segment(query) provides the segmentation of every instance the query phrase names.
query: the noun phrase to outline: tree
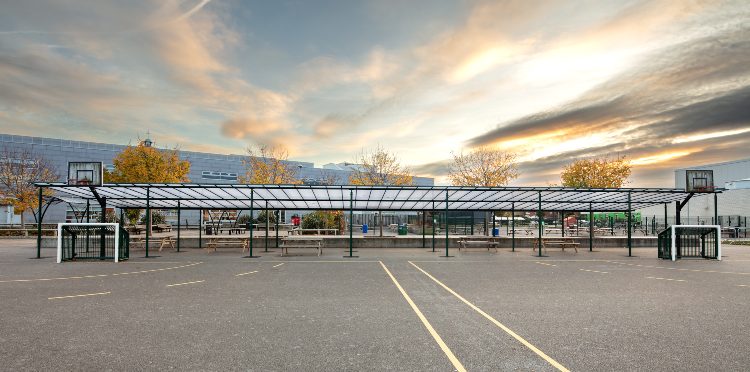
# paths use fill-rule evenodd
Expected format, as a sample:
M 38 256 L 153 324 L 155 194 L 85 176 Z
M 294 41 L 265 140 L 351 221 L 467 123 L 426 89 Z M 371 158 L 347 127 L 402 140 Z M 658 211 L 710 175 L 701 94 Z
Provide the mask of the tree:
M 605 157 L 578 160 L 566 165 L 561 173 L 561 184 L 566 187 L 585 188 L 621 188 L 626 182 L 631 173 L 631 166 L 629 161 L 623 156 L 612 159 Z
M 487 147 L 479 147 L 466 154 L 462 152 L 458 154 L 453 154 L 453 162 L 450 167 L 449 172 L 449 178 L 454 186 L 480 186 L 491 187 L 504 186 L 519 176 L 515 154 L 510 153 Z
M 394 186 L 413 185 L 413 178 L 409 169 L 401 164 L 396 155 L 389 152 L 380 146 L 371 151 L 365 151 L 364 148 L 358 157 L 358 163 L 354 171 L 350 176 L 349 183 L 353 185 L 377 185 Z M 382 212 L 379 219 L 380 235 L 383 236 L 382 217 Z
M 179 159 L 179 150 L 175 148 L 170 150 L 163 150 L 148 146 L 141 142 L 136 146 L 128 146 L 113 159 L 114 171 L 110 172 L 105 170 L 105 182 L 110 183 L 124 182 L 129 183 L 168 183 L 189 182 L 188 174 L 190 170 L 190 161 Z
M 413 185 L 413 177 L 407 167 L 401 165 L 396 155 L 391 153 L 383 148 L 379 146 L 371 151 L 367 151 L 363 150 L 358 157 L 358 163 L 355 168 L 349 179 L 350 184 L 355 185 Z
M 19 150 L 4 148 L 0 154 L 0 188 L 2 192 L 0 196 L 0 201 L 13 206 L 15 211 L 20 214 L 21 226 L 25 236 L 28 235 L 25 229 L 25 222 L 24 215 L 26 211 L 38 208 L 38 191 L 33 182 L 54 182 L 59 180 L 59 176 L 49 161 L 42 156 L 27 150 Z M 48 198 L 52 196 L 52 190 L 46 189 L 43 192 L 43 197 Z
M 511 181 L 515 179 L 519 176 L 516 160 L 516 155 L 501 150 L 488 147 L 477 147 L 467 154 L 462 152 L 458 154 L 453 153 L 453 162 L 450 166 L 449 171 L 449 178 L 454 186 L 477 186 L 492 187 L 505 186 Z M 491 213 L 485 213 L 484 225 L 485 235 L 488 231 L 487 221 Z
M 170 150 L 156 148 L 146 144 L 144 140 L 136 146 L 128 146 L 113 159 L 114 170 L 111 172 L 104 170 L 104 181 L 108 183 L 167 183 L 190 182 L 188 175 L 190 168 L 190 161 L 179 159 L 179 151 L 176 147 Z M 128 219 L 132 223 L 141 214 L 141 210 L 127 210 Z M 152 221 L 154 216 L 148 216 Z
M 300 184 L 301 182 L 297 177 L 298 171 L 298 167 L 287 162 L 288 158 L 288 151 L 284 147 L 278 146 L 261 145 L 256 147 L 250 147 L 247 149 L 248 157 L 242 161 L 246 168 L 246 175 L 239 177 L 239 182 L 246 184 Z

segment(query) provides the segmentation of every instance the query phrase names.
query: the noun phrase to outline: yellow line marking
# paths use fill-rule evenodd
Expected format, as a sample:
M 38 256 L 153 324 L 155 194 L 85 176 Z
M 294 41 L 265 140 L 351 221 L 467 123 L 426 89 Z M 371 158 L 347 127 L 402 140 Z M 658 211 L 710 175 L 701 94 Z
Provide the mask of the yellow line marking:
M 645 278 L 658 280 L 675 281 L 680 282 L 684 282 L 687 280 L 678 279 L 674 279 L 658 277 L 651 277 L 649 276 Z
M 182 268 L 198 265 L 204 262 L 198 262 L 190 264 L 178 266 L 159 269 L 155 269 L 138 271 L 109 274 L 90 275 L 84 276 L 63 277 L 53 278 L 27 279 L 5 280 L 0 281 L 0 283 L 21 282 L 50 281 L 59 280 L 81 279 L 85 278 L 102 277 L 112 276 L 127 275 L 145 273 L 160 271 L 177 269 Z
M 181 286 L 184 285 L 199 283 L 205 282 L 205 280 L 201 280 L 199 281 L 195 281 L 180 283 L 167 285 L 167 287 Z
M 410 261 L 408 261 L 409 263 L 456 297 L 470 307 L 486 318 L 524 345 L 560 371 L 569 372 L 569 370 L 536 347 L 519 335 L 473 304 L 448 287 L 430 274 Z
M 580 271 L 591 272 L 604 274 L 608 274 L 608 272 L 599 271 L 595 270 L 581 269 L 579 269 Z
M 250 274 L 256 273 L 259 271 L 253 271 L 249 272 L 237 274 L 234 276 L 242 276 Z
M 435 330 L 430 323 L 416 305 L 382 261 L 379 261 L 382 267 L 391 279 L 421 321 L 451 362 L 457 371 L 467 371 L 463 365 L 456 357 L 440 336 Z
M 284 263 L 279 263 L 279 264 L 272 266 L 275 268 L 276 267 L 280 267 L 278 266 L 284 265 Z
M 76 295 L 64 296 L 53 297 L 49 297 L 48 300 L 61 299 L 71 298 L 82 297 L 111 294 L 110 293 L 112 292 L 107 291 L 109 292 L 103 292 L 87 294 Z

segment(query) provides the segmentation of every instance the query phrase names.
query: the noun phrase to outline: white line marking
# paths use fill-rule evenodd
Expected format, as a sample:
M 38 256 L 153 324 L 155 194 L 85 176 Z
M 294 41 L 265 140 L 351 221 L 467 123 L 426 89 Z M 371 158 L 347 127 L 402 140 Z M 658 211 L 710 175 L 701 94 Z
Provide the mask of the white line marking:
M 259 271 L 253 271 L 249 272 L 237 274 L 234 276 L 243 276 L 245 275 L 257 273 Z
M 687 280 L 678 279 L 674 279 L 658 277 L 649 277 L 651 276 L 645 278 L 658 280 L 675 281 L 680 282 L 684 282 Z
M 59 299 L 73 298 L 80 297 L 94 296 L 99 295 L 104 295 L 112 293 L 108 291 L 109 292 L 105 292 L 86 294 L 77 295 L 63 296 L 53 297 L 49 297 L 48 300 Z
M 608 272 L 599 271 L 595 270 L 581 269 L 579 269 L 580 271 L 591 272 L 595 273 L 608 274 Z
M 450 349 L 445 343 L 441 337 L 435 330 L 430 323 L 402 287 L 385 265 L 380 261 L 381 266 L 386 272 L 413 310 L 443 351 L 451 362 L 456 370 L 465 372 L 466 370 L 462 363 L 459 361 Z
M 407 261 L 413 266 L 423 273 L 467 305 L 489 320 L 497 326 L 520 342 L 560 371 L 569 372 L 569 370 L 536 347 L 519 335 L 473 304 L 445 285 L 430 274 L 410 261 Z
M 195 281 L 180 283 L 167 285 L 167 287 L 181 286 L 184 285 L 199 283 L 205 282 L 205 280 L 201 280 L 199 281 Z
M 558 265 L 553 264 L 545 263 L 537 261 L 534 262 L 541 265 L 551 266 L 555 267 Z
M 280 266 L 285 264 L 284 263 L 280 263 L 279 264 L 272 266 L 275 268 Z

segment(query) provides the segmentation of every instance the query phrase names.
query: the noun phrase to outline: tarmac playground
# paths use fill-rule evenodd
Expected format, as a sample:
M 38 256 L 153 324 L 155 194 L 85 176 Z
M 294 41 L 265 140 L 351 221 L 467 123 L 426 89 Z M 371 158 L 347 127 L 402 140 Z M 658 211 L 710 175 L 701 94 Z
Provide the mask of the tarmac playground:
M 534 257 L 529 249 L 462 252 L 451 248 L 451 259 L 421 248 L 397 249 L 358 249 L 358 258 L 343 258 L 344 248 L 326 249 L 319 258 L 307 252 L 291 257 L 279 257 L 278 250 L 257 253 L 261 258 L 244 258 L 239 249 L 225 249 L 209 254 L 200 249 L 164 250 L 155 258 L 144 259 L 141 251 L 134 251 L 126 262 L 54 262 L 55 249 L 43 248 L 42 259 L 35 259 L 35 240 L 0 240 L 0 370 L 387 370 L 432 371 L 567 370 L 580 371 L 627 370 L 747 370 L 750 366 L 750 319 L 750 247 L 723 245 L 723 261 L 685 259 L 674 262 L 656 259 L 656 249 L 634 248 L 634 257 L 628 257 L 625 248 L 575 252 L 550 249 L 547 257 Z

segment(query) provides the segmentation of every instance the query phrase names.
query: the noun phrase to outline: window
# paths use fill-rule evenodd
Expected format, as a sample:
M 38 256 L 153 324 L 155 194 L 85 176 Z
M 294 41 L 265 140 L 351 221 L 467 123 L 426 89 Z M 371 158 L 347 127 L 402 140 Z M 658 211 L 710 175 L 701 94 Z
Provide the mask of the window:
M 202 179 L 215 180 L 220 180 L 237 181 L 238 177 L 237 173 L 226 172 L 208 171 L 202 171 L 201 176 Z

